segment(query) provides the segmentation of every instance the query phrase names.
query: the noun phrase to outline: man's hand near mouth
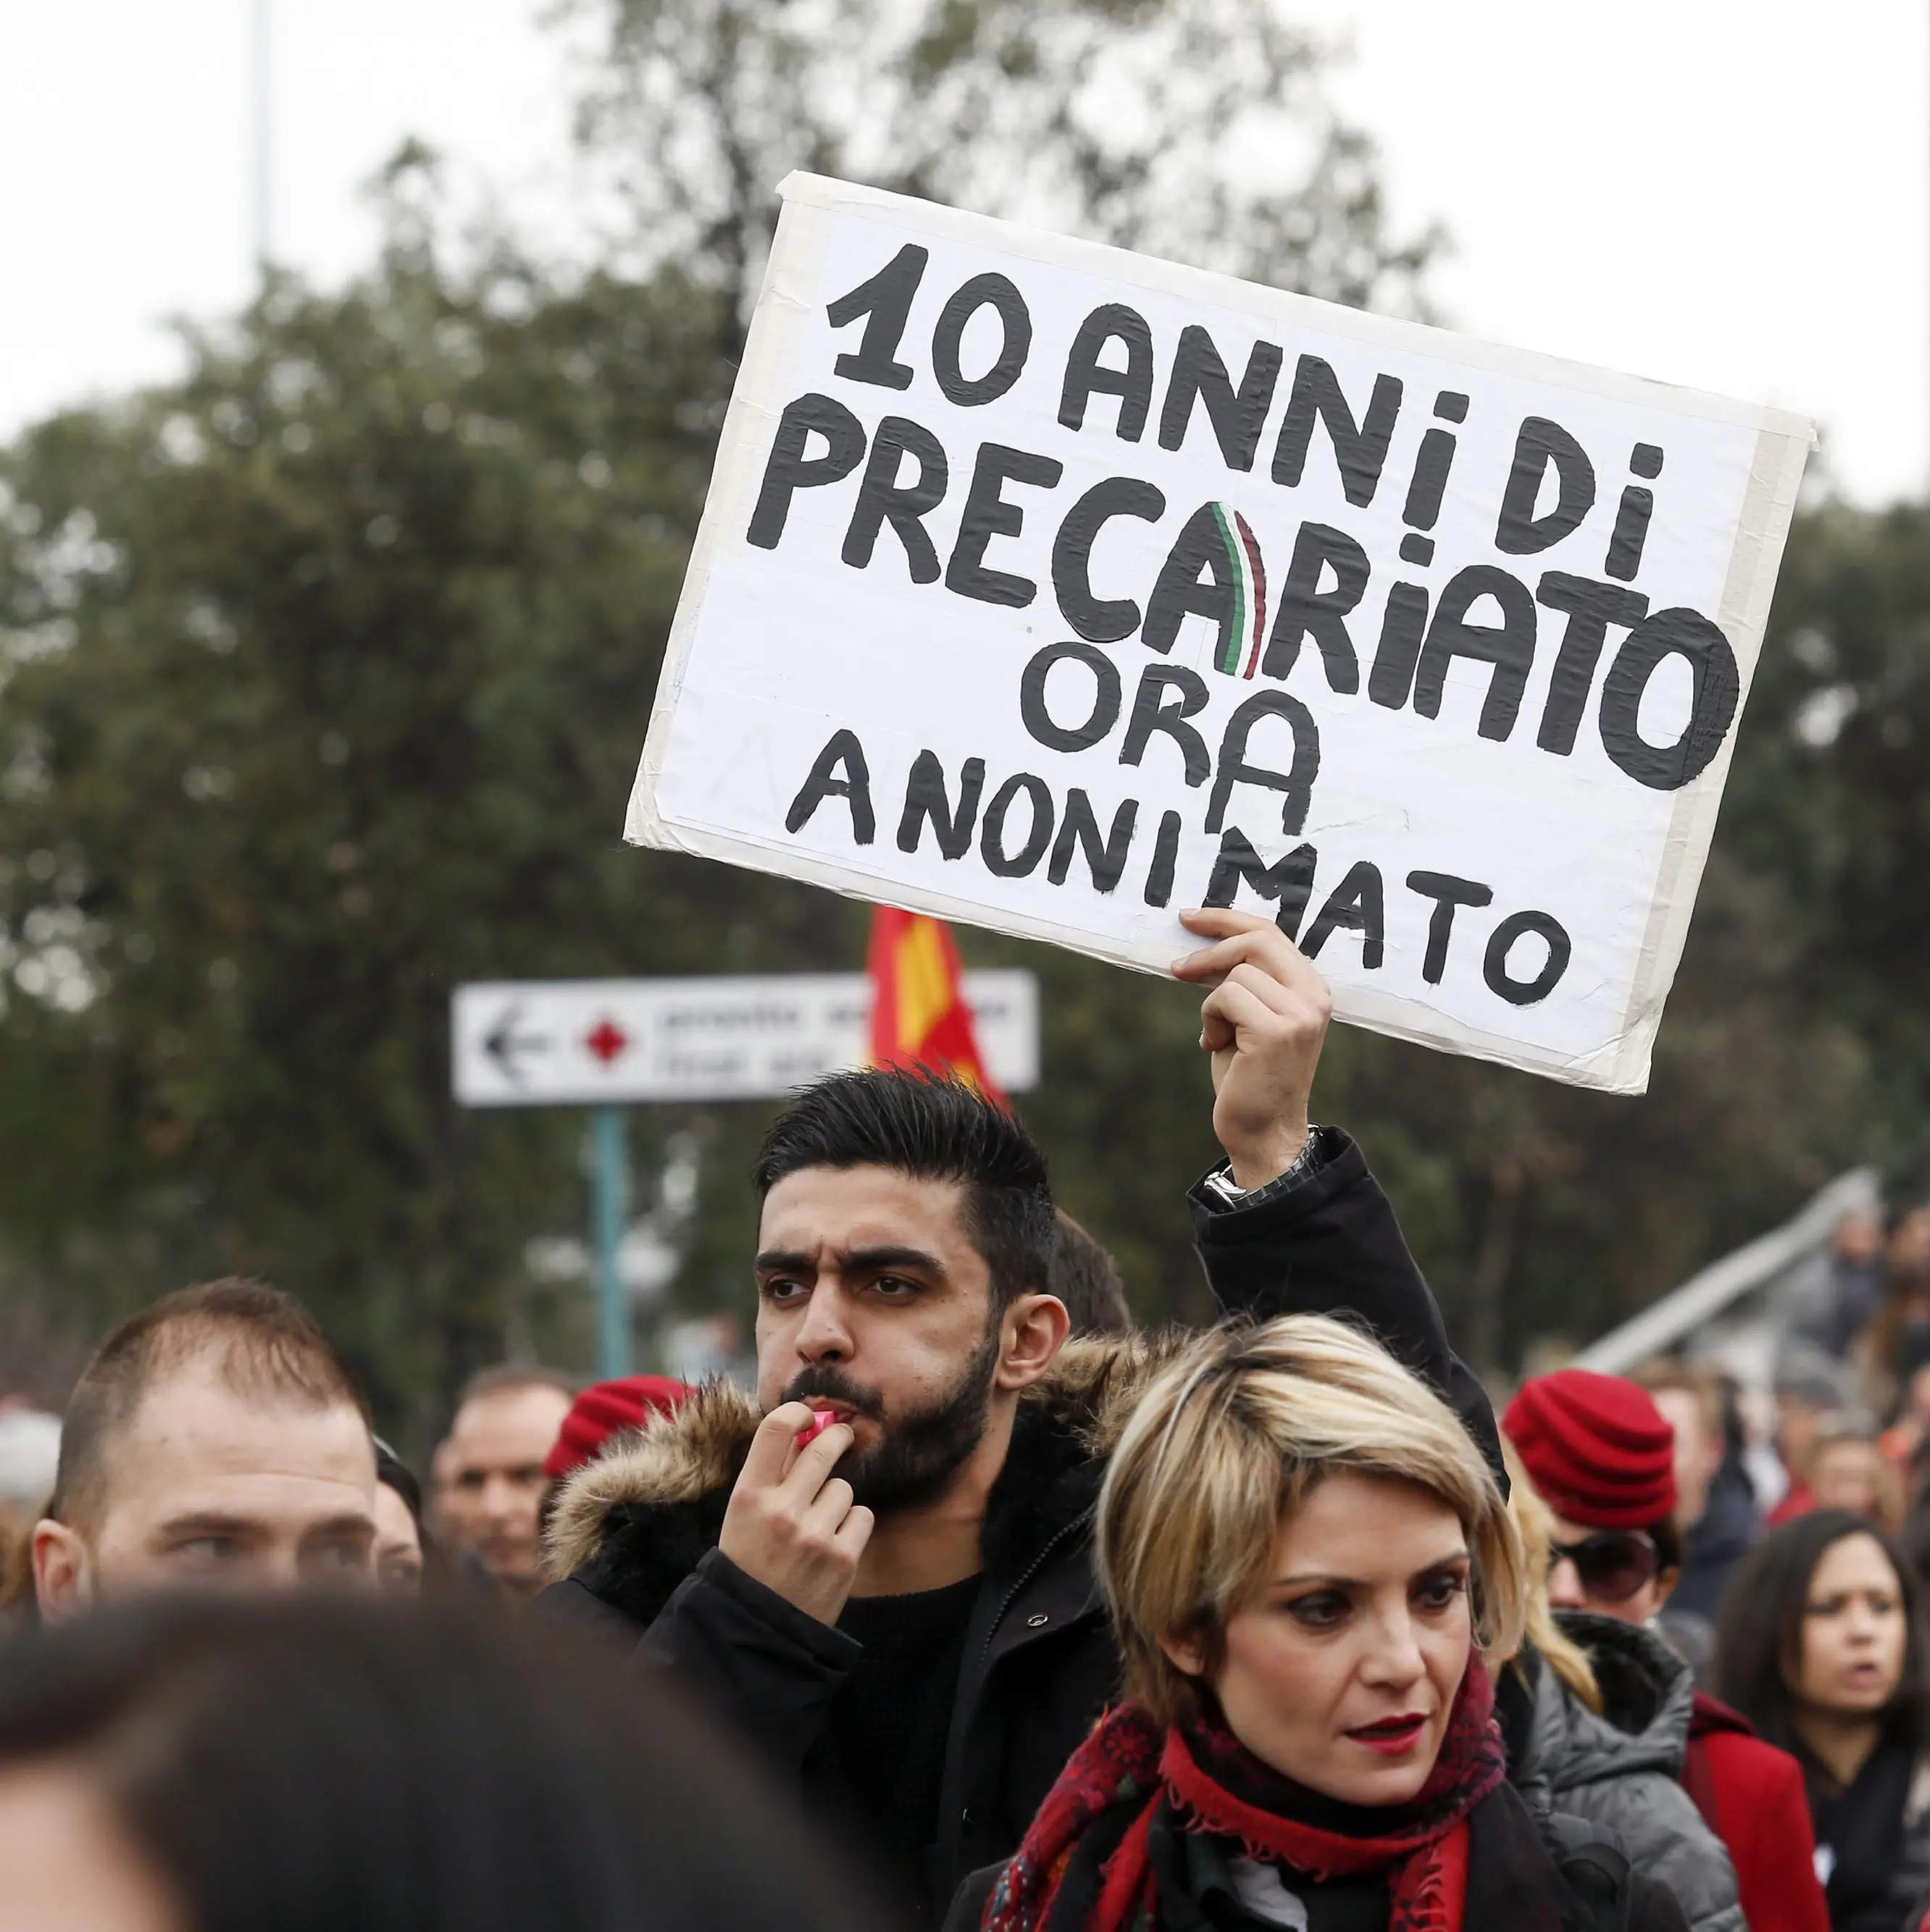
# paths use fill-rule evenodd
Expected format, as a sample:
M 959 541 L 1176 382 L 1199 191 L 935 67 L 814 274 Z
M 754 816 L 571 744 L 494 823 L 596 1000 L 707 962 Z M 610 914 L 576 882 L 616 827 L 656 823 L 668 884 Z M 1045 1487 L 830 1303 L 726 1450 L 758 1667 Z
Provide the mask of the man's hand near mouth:
M 737 1568 L 815 1619 L 834 1625 L 846 1604 L 874 1523 L 872 1511 L 854 1503 L 851 1485 L 834 1474 L 836 1465 L 855 1438 L 848 1424 L 833 1420 L 824 1424 L 806 1402 L 784 1402 L 763 1418 L 727 1507 L 719 1547 Z

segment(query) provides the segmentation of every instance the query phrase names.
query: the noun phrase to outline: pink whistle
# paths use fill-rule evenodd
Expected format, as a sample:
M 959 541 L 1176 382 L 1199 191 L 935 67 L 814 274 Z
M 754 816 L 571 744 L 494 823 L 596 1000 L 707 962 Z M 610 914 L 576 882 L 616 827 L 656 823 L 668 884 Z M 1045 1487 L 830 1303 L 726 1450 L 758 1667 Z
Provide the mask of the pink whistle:
M 812 1423 L 799 1433 L 797 1441 L 800 1450 L 808 1446 L 838 1420 L 835 1411 L 813 1409 Z

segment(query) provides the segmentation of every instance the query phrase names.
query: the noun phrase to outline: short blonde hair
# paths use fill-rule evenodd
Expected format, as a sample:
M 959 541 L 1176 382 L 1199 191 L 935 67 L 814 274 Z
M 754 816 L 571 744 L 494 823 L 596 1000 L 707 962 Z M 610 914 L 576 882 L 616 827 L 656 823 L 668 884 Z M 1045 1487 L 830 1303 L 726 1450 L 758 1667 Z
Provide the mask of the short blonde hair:
M 1322 1479 L 1343 1471 L 1412 1482 L 1436 1494 L 1459 1516 L 1469 1544 L 1476 1640 L 1490 1658 L 1511 1656 L 1521 1639 L 1525 1591 L 1522 1548 L 1494 1475 L 1460 1420 L 1442 1399 L 1361 1330 L 1325 1316 L 1291 1316 L 1263 1324 L 1226 1325 L 1200 1336 L 1154 1377 L 1135 1406 L 1109 1466 L 1097 1508 L 1096 1562 L 1124 1658 L 1126 1690 L 1159 1723 L 1176 1723 L 1197 1710 L 1196 1682 L 1166 1657 L 1165 1640 L 1197 1645 L 1211 1675 L 1223 1658 L 1226 1622 L 1261 1593 L 1283 1516 L 1298 1508 Z
M 1603 1714 L 1603 1695 L 1587 1652 L 1556 1624 L 1548 1594 L 1547 1582 L 1554 1539 L 1553 1514 L 1534 1487 L 1514 1446 L 1504 1438 L 1502 1448 L 1511 1486 L 1508 1507 L 1522 1542 L 1527 1574 L 1524 1606 L 1525 1636 L 1560 1680 L 1595 1714 Z

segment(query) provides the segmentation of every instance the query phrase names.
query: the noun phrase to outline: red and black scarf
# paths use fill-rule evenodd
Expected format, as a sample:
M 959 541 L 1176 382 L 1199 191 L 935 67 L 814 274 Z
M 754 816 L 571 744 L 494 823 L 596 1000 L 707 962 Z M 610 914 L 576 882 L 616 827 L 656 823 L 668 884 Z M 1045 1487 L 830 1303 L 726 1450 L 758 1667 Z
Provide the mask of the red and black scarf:
M 1148 1849 L 1154 1820 L 1164 1808 L 1181 1828 L 1233 1838 L 1248 1857 L 1286 1866 L 1311 1881 L 1384 1871 L 1391 1893 L 1388 1932 L 1459 1932 L 1466 1886 L 1469 1812 L 1503 1780 L 1505 1767 L 1487 1673 L 1475 1658 L 1464 1675 L 1436 1764 L 1416 1798 L 1405 1804 L 1355 1815 L 1379 1828 L 1374 1836 L 1313 1824 L 1307 1816 L 1335 1808 L 1262 1762 L 1220 1726 L 1204 1724 L 1160 1731 L 1136 1705 L 1109 1711 L 1068 1763 L 992 1892 L 983 1932 L 1158 1932 L 1160 1906 Z

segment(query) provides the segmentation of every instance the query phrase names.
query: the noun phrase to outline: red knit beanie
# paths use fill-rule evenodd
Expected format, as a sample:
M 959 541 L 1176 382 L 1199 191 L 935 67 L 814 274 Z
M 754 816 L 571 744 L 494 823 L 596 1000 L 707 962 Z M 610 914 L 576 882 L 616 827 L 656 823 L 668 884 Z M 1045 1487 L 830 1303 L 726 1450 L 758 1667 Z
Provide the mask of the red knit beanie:
M 577 1397 L 544 1464 L 546 1477 L 556 1479 L 596 1459 L 613 1435 L 641 1427 L 653 1413 L 671 1414 L 693 1391 L 687 1384 L 668 1377 L 647 1375 L 605 1381 L 586 1388 Z
M 1569 1367 L 1524 1384 L 1508 1407 L 1502 1423 L 1539 1495 L 1557 1515 L 1590 1528 L 1643 1528 L 1670 1515 L 1676 1504 L 1673 1432 L 1646 1390 L 1628 1380 Z

